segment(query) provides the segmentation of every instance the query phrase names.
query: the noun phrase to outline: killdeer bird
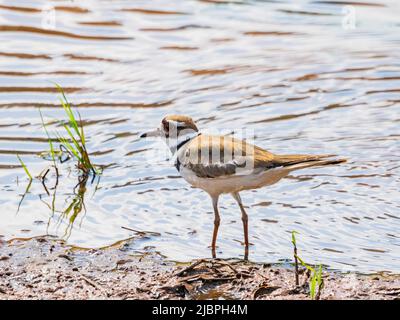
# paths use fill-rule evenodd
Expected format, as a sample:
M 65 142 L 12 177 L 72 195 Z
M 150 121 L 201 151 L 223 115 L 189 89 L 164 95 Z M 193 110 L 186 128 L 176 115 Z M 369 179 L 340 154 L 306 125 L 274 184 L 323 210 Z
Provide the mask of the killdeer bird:
M 211 246 L 213 259 L 216 257 L 216 243 L 220 220 L 220 216 L 218 208 L 218 200 L 221 194 L 231 194 L 236 201 L 241 211 L 244 232 L 245 258 L 247 260 L 249 243 L 248 236 L 248 216 L 242 202 L 239 192 L 244 190 L 255 189 L 274 184 L 287 175 L 291 171 L 310 167 L 337 164 L 346 161 L 342 159 L 328 159 L 332 155 L 302 155 L 298 154 L 288 155 L 277 155 L 242 140 L 235 139 L 229 136 L 216 136 L 201 134 L 195 123 L 190 117 L 182 115 L 168 115 L 162 121 L 160 127 L 155 130 L 141 135 L 140 137 L 162 137 L 169 147 L 174 157 L 176 168 L 184 179 L 194 187 L 199 188 L 207 192 L 211 197 L 215 218 Z

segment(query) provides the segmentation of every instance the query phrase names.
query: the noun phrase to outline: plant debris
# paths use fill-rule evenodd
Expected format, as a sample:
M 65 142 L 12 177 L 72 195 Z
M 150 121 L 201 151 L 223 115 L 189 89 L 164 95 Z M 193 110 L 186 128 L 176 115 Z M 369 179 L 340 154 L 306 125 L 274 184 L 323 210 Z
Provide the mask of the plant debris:
M 300 285 L 296 286 L 293 280 L 295 270 L 278 265 L 257 264 L 242 260 L 200 259 L 186 265 L 178 264 L 169 261 L 155 253 L 129 253 L 125 246 L 131 241 L 136 241 L 136 237 L 103 249 L 93 250 L 81 249 L 69 246 L 63 242 L 52 237 L 39 237 L 26 240 L 18 239 L 0 243 L 0 299 L 310 299 L 307 273 L 300 273 Z M 330 272 L 324 270 L 325 287 L 319 299 L 400 299 L 400 276 L 384 273 L 371 275 L 345 274 Z

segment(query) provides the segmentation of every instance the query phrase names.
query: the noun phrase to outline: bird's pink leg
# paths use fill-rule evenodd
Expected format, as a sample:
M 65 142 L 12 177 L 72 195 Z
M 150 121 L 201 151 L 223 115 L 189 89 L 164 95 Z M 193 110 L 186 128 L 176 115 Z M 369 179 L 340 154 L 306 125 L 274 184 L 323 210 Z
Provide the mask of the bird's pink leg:
M 220 223 L 220 217 L 218 209 L 218 196 L 214 197 L 212 197 L 213 206 L 215 218 L 214 219 L 214 225 L 212 241 L 211 247 L 212 249 L 212 257 L 215 258 L 216 258 L 216 243 L 218 231 Z
M 245 210 L 240 197 L 239 193 L 232 193 L 232 195 L 237 202 L 240 208 L 242 214 L 242 218 L 244 233 L 245 252 L 244 257 L 245 260 L 248 260 L 248 251 L 249 247 L 248 232 L 248 216 Z

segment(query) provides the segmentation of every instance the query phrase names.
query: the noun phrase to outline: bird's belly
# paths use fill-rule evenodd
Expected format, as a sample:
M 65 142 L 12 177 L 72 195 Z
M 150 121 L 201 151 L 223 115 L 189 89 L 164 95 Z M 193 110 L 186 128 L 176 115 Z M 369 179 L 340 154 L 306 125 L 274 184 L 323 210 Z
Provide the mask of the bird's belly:
M 234 175 L 212 178 L 204 178 L 196 176 L 194 172 L 186 168 L 182 168 L 181 174 L 184 179 L 194 187 L 202 189 L 210 194 L 214 195 L 237 192 L 244 190 L 255 189 L 265 186 L 274 184 L 287 175 L 290 170 L 283 168 L 277 168 L 271 169 L 257 173 L 252 173 L 244 175 Z

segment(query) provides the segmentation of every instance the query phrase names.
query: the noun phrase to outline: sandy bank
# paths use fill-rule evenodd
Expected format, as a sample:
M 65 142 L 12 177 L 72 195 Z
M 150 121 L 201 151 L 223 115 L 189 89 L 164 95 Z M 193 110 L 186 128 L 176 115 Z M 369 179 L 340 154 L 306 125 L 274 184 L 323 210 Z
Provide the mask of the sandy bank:
M 58 240 L 47 237 L 40 237 L 28 240 L 16 240 L 0 243 L 0 299 L 219 299 L 308 299 L 308 286 L 305 272 L 300 275 L 300 287 L 295 287 L 293 270 L 279 266 L 257 264 L 235 260 L 204 260 L 195 266 L 174 264 L 155 254 L 135 255 L 125 249 L 123 242 L 111 248 L 98 250 L 85 250 L 73 248 Z M 371 275 L 341 274 L 325 271 L 324 275 L 325 285 L 320 299 L 400 299 L 400 276 L 382 273 Z

